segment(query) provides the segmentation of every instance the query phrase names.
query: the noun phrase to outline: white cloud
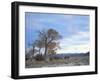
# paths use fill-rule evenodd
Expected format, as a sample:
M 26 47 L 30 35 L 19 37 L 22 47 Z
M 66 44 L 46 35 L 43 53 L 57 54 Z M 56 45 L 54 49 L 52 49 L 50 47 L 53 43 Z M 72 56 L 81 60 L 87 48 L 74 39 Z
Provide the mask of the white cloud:
M 63 38 L 65 39 L 60 40 L 60 45 L 62 49 L 60 49 L 56 52 L 59 53 L 80 53 L 89 51 L 89 32 L 77 32 L 77 33 L 69 37 Z
M 74 44 L 81 43 L 81 44 L 89 42 L 89 32 L 77 32 L 77 33 L 69 37 L 66 37 L 61 40 L 60 39 L 61 46 L 65 45 L 69 45 Z M 88 39 L 88 40 L 87 41 L 87 39 Z
M 62 49 L 58 50 L 57 51 L 58 55 L 60 53 L 85 53 L 89 51 L 89 45 L 75 45 L 77 46 L 72 46 L 66 47 Z

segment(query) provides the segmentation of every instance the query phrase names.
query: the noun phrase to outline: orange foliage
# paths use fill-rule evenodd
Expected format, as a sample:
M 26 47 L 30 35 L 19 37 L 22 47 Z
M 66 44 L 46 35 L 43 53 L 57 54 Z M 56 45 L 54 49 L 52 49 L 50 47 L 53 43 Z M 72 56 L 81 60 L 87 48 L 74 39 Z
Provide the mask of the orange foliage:
M 49 44 L 48 43 L 48 48 L 51 49 L 55 48 L 57 45 L 57 43 L 53 42 Z

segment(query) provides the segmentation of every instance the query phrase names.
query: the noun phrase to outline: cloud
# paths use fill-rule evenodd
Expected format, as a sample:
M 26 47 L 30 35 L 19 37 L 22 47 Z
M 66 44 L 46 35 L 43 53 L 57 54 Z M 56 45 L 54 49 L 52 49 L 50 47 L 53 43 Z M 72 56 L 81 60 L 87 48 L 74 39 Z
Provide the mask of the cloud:
M 63 53 L 85 53 L 89 51 L 89 45 L 77 45 L 75 46 L 71 46 L 58 50 L 57 51 L 58 54 Z
M 72 52 L 70 53 L 74 52 L 78 52 L 76 53 L 81 52 L 85 52 L 89 51 L 89 32 L 86 32 L 80 31 L 75 34 L 69 37 L 66 37 L 61 40 L 60 39 L 60 43 L 61 49 L 57 51 L 59 52 L 57 53 L 64 52 Z
M 62 45 L 64 45 L 69 44 L 67 45 L 74 44 L 72 45 L 79 43 L 81 44 L 89 42 L 89 32 L 85 32 L 81 31 L 80 33 L 80 31 L 74 34 L 69 37 L 68 35 L 68 37 L 64 37 L 64 38 L 60 40 L 61 44 Z

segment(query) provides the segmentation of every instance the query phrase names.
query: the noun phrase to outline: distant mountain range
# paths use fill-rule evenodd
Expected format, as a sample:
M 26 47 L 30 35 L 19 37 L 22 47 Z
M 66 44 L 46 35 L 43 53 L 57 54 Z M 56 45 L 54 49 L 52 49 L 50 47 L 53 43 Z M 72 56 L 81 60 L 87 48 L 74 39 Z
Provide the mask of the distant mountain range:
M 55 54 L 49 55 L 49 57 L 53 57 L 64 58 L 65 56 L 69 57 L 73 57 L 84 56 L 89 56 L 89 52 L 85 53 L 68 53 L 64 54 L 66 53 L 59 54 Z

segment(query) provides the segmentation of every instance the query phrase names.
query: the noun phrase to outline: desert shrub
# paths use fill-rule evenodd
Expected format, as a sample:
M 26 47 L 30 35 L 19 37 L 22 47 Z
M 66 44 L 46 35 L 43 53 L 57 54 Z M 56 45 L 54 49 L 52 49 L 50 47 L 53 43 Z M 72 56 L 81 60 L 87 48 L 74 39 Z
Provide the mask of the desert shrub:
M 50 61 L 53 61 L 53 58 L 49 58 Z
M 44 56 L 39 54 L 37 55 L 33 58 L 37 61 L 43 61 L 44 60 Z
M 65 56 L 64 59 L 69 59 L 70 57 L 69 56 Z
M 55 61 L 56 60 L 62 59 L 59 57 L 54 57 Z

